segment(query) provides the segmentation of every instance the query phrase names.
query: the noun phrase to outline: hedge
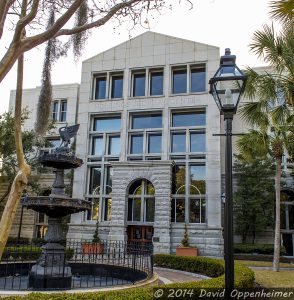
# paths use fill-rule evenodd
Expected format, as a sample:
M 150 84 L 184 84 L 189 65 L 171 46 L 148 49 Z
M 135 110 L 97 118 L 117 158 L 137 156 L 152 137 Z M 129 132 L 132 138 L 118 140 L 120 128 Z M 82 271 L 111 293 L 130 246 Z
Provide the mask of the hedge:
M 42 251 L 41 247 L 33 246 L 9 246 L 7 247 L 6 247 L 3 253 L 2 259 L 3 261 L 10 260 L 19 260 L 23 261 L 32 260 L 37 260 L 40 256 L 42 252 Z M 74 251 L 75 250 L 71 249 L 67 248 L 65 251 L 66 255 L 66 258 L 69 259 L 73 257 Z
M 272 244 L 235 244 L 234 247 L 234 252 L 237 254 L 241 253 L 244 254 L 250 254 L 254 253 L 259 254 L 266 254 L 273 255 L 274 251 L 274 245 Z M 286 253 L 286 251 L 284 247 L 281 247 L 280 253 L 281 255 L 285 255 Z
M 172 255 L 162 254 L 154 255 L 154 263 L 158 266 L 165 267 L 203 274 L 215 278 L 198 281 L 179 283 L 173 283 L 164 286 L 168 288 L 183 288 L 188 289 L 211 288 L 215 288 L 219 289 L 224 288 L 224 261 L 216 259 L 201 257 L 183 257 Z M 6 297 L 5 300 L 87 300 L 100 300 L 104 299 L 111 300 L 149 300 L 153 299 L 153 287 L 148 287 L 146 288 L 134 288 L 126 290 L 103 292 L 80 293 L 70 294 L 64 293 L 50 294 L 32 293 L 20 298 L 17 296 Z M 237 263 L 235 265 L 235 288 L 249 288 L 253 287 L 254 281 L 254 272 L 245 266 Z

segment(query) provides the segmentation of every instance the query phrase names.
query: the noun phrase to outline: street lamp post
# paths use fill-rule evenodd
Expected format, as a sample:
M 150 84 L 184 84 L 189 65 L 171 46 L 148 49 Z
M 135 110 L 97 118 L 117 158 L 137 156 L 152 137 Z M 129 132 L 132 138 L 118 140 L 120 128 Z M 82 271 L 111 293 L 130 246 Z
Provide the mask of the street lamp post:
M 224 117 L 225 123 L 225 134 L 226 138 L 225 151 L 225 209 L 224 232 L 225 273 L 225 283 L 226 299 L 230 298 L 230 293 L 234 288 L 234 253 L 233 230 L 233 197 L 232 174 L 232 123 L 234 114 L 236 113 L 240 97 L 244 90 L 246 82 L 246 77 L 240 69 L 236 65 L 236 56 L 231 54 L 230 49 L 225 49 L 225 55 L 220 58 L 220 66 L 213 78 L 211 78 L 209 82 L 210 86 L 210 91 L 221 113 Z

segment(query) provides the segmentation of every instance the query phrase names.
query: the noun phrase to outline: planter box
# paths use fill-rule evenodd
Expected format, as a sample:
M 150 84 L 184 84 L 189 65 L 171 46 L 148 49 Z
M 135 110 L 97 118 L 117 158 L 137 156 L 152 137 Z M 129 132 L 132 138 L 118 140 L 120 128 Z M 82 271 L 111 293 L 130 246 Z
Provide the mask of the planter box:
M 198 256 L 198 248 L 188 247 L 177 247 L 176 250 L 176 255 L 179 256 Z
M 82 253 L 85 254 L 103 254 L 104 250 L 104 246 L 103 244 L 93 243 L 85 243 L 83 244 L 82 245 Z

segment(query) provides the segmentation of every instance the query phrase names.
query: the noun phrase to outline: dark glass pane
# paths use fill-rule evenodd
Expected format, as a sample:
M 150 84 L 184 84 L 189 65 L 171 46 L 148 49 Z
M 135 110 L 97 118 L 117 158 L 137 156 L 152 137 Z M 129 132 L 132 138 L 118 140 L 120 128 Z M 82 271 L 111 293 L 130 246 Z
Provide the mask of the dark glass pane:
M 141 73 L 137 74 L 134 74 L 133 77 L 133 96 L 145 96 L 145 73 Z
M 173 94 L 184 93 L 188 92 L 187 91 L 187 70 L 185 69 L 183 70 L 174 70 L 173 73 Z
M 141 199 L 134 199 L 133 204 L 133 221 L 140 221 L 141 219 Z
M 66 121 L 67 107 L 67 101 L 62 101 L 61 103 L 60 116 L 60 120 L 61 122 L 65 122 Z
M 206 169 L 205 165 L 194 165 L 190 166 L 190 194 L 196 195 L 205 194 L 206 189 L 205 185 L 205 173 Z
M 205 142 L 206 136 L 206 134 L 204 133 L 190 133 L 190 152 L 205 152 L 206 150 Z
M 173 133 L 172 136 L 172 152 L 186 152 L 186 134 L 184 133 Z
M 294 229 L 294 206 L 292 205 L 287 206 L 289 207 L 289 229 L 292 230 Z
M 57 121 L 58 119 L 58 101 L 54 101 L 52 109 L 52 119 L 53 121 Z
M 286 209 L 285 205 L 281 205 L 280 212 L 280 221 L 281 223 L 280 228 L 282 229 L 286 229 L 286 216 L 285 209 Z
M 132 219 L 133 205 L 133 199 L 128 199 L 128 221 L 133 221 Z
M 206 79 L 205 68 L 192 68 L 191 71 L 191 92 L 202 92 L 206 90 Z
M 139 154 L 143 153 L 143 136 L 141 135 L 134 135 L 136 136 L 131 136 L 131 154 Z
M 123 94 L 123 77 L 122 75 L 120 76 L 112 76 L 112 85 L 111 98 L 122 98 Z
M 206 116 L 205 112 L 196 112 L 192 113 L 174 113 L 172 116 L 172 126 L 175 127 L 197 126 L 202 126 L 206 125 Z
M 190 199 L 190 209 L 189 222 L 192 223 L 200 223 L 200 200 L 198 199 Z
M 157 134 L 159 135 L 149 135 L 148 148 L 148 153 L 161 153 L 161 146 L 162 144 L 161 137 L 162 139 L 161 134 Z
M 44 223 L 45 221 L 45 214 L 43 213 L 38 213 L 38 222 L 36 223 Z
M 155 128 L 162 128 L 162 115 L 155 114 L 157 115 L 133 115 L 132 118 L 132 129 L 136 129 Z
M 185 184 L 186 176 L 186 169 L 185 165 L 175 165 L 173 169 L 173 178 L 172 193 L 175 194 L 185 194 L 185 188 L 186 182 Z
M 111 155 L 119 155 L 120 153 L 120 137 L 118 136 L 112 136 L 110 137 L 109 138 L 109 145 L 108 154 Z
M 163 72 L 161 71 L 159 72 L 151 72 L 150 77 L 150 95 L 163 95 Z
M 148 222 L 154 222 L 155 207 L 155 203 L 154 198 L 149 198 L 145 200 L 146 207 L 145 208 L 145 221 Z
M 175 211 L 176 201 L 177 200 L 173 199 L 171 201 L 171 222 L 175 222 Z
M 103 142 L 103 138 L 101 137 L 95 137 L 94 139 L 93 137 L 92 153 L 92 155 L 103 155 L 103 149 L 104 151 L 103 147 L 104 148 Z
M 93 167 L 95 168 L 91 168 L 90 176 L 90 180 L 89 193 L 100 193 L 100 189 L 97 188 L 100 187 L 101 181 L 101 168 L 99 167 Z M 96 188 L 96 192 L 95 190 Z
M 176 222 L 185 222 L 185 199 L 176 199 Z
M 106 173 L 106 191 L 105 189 L 106 194 L 110 194 L 112 191 L 112 180 L 113 172 L 113 168 L 109 166 L 108 168 L 107 166 Z
M 111 213 L 112 199 L 108 198 L 107 198 L 105 199 L 104 200 L 104 220 L 106 221 L 110 221 L 111 219 Z
M 115 117 L 111 118 L 107 118 L 95 119 L 94 124 L 94 131 L 103 132 L 116 132 L 121 130 L 121 118 L 119 117 Z
M 142 191 L 142 180 L 140 179 L 132 183 L 129 189 L 129 195 L 141 195 Z
M 96 78 L 95 95 L 95 99 L 105 99 L 106 97 L 106 77 L 98 77 Z
M 206 221 L 206 201 L 202 199 L 201 202 L 201 223 L 205 223 Z

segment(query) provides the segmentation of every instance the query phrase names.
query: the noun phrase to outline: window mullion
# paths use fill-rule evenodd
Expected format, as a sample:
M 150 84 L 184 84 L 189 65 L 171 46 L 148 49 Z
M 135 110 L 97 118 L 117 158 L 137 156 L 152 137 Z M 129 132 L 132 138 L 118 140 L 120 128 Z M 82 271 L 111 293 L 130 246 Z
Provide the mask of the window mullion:
M 109 90 L 111 85 L 110 84 L 110 76 L 109 72 L 107 72 L 106 77 L 106 84 L 105 93 L 105 97 L 106 101 L 108 99 L 110 99 L 110 90 Z
M 187 93 L 190 93 L 191 87 L 190 89 L 191 81 L 190 83 L 191 77 L 191 70 L 190 65 L 185 66 L 187 67 Z

